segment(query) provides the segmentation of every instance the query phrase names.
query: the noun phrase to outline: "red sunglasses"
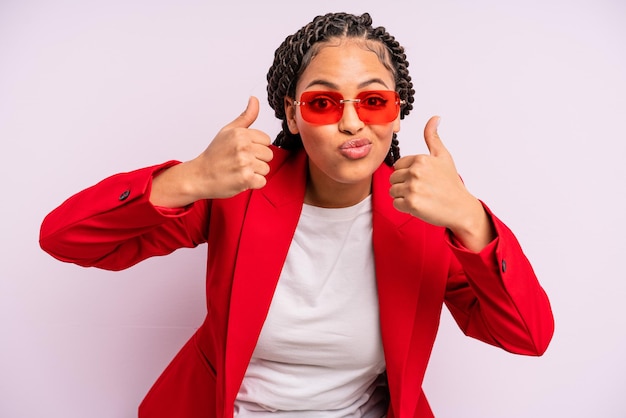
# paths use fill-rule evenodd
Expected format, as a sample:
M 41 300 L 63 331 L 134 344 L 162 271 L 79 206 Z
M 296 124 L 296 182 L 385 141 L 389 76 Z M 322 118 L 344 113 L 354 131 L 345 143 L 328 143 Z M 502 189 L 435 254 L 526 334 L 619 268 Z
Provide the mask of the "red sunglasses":
M 373 90 L 360 92 L 354 99 L 344 99 L 341 93 L 333 91 L 311 91 L 303 92 L 299 101 L 294 100 L 293 104 L 300 107 L 302 118 L 309 123 L 322 125 L 337 123 L 343 117 L 344 103 L 353 103 L 359 119 L 366 124 L 383 124 L 391 122 L 397 118 L 400 106 L 406 102 L 400 100 L 398 92 L 389 90 Z

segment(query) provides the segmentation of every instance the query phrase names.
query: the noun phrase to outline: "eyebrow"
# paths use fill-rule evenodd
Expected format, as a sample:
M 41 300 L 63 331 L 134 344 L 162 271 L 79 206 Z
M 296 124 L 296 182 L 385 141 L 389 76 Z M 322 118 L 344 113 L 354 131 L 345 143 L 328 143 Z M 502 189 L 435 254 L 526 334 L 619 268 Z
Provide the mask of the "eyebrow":
M 305 88 L 306 89 L 310 88 L 311 86 L 318 85 L 324 86 L 334 90 L 338 90 L 340 89 L 338 85 L 329 81 L 321 79 L 317 79 L 310 82 Z M 361 89 L 373 84 L 377 83 L 389 88 L 383 80 L 379 78 L 375 78 L 368 80 L 358 84 L 357 89 Z

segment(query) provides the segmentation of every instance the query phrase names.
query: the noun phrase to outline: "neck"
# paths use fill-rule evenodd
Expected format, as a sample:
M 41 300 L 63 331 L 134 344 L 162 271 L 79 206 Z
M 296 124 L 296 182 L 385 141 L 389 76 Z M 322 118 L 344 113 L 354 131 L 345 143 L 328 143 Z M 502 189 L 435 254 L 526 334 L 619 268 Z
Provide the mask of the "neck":
M 304 203 L 314 206 L 328 208 L 340 208 L 353 206 L 362 201 L 371 193 L 371 177 L 367 182 L 363 182 L 356 184 L 345 184 L 333 182 L 326 182 L 314 181 L 309 175 L 305 196 Z

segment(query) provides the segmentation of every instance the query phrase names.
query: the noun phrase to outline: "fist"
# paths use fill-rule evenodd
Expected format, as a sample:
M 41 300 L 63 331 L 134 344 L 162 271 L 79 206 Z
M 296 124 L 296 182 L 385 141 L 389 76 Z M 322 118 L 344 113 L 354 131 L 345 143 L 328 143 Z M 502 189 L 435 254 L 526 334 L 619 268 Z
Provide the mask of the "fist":
M 244 112 L 230 123 L 222 128 L 204 152 L 192 161 L 196 172 L 196 187 L 202 198 L 224 198 L 233 196 L 245 190 L 262 188 L 266 183 L 265 177 L 269 172 L 269 162 L 274 155 L 269 147 L 271 142 L 269 136 L 262 131 L 249 128 L 257 118 L 259 111 L 259 103 L 257 97 L 251 97 Z
M 407 156 L 399 159 L 394 166 L 395 171 L 390 178 L 391 185 L 390 190 L 395 208 L 402 212 L 408 213 L 434 225 L 447 227 L 453 229 L 455 225 L 459 223 L 466 207 L 476 208 L 477 201 L 466 189 L 458 174 L 452 157 L 444 145 L 437 131 L 440 120 L 439 116 L 434 116 L 427 123 L 424 132 L 424 138 L 429 154 Z

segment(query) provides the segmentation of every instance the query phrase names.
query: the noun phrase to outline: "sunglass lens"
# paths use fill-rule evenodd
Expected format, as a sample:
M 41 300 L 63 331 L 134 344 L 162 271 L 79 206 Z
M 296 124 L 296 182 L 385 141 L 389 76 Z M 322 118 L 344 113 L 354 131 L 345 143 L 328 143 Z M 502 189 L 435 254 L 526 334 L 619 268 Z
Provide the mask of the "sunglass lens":
M 378 124 L 382 124 L 391 122 L 397 117 L 397 113 L 399 109 L 398 101 L 398 94 L 394 91 L 365 91 L 356 96 L 359 101 L 357 111 L 361 120 L 365 123 Z
M 341 119 L 343 108 L 341 102 L 342 98 L 341 94 L 334 92 L 322 92 L 310 91 L 302 94 L 301 101 L 303 104 L 301 107 L 302 116 L 305 121 L 316 124 L 330 124 L 335 123 Z

